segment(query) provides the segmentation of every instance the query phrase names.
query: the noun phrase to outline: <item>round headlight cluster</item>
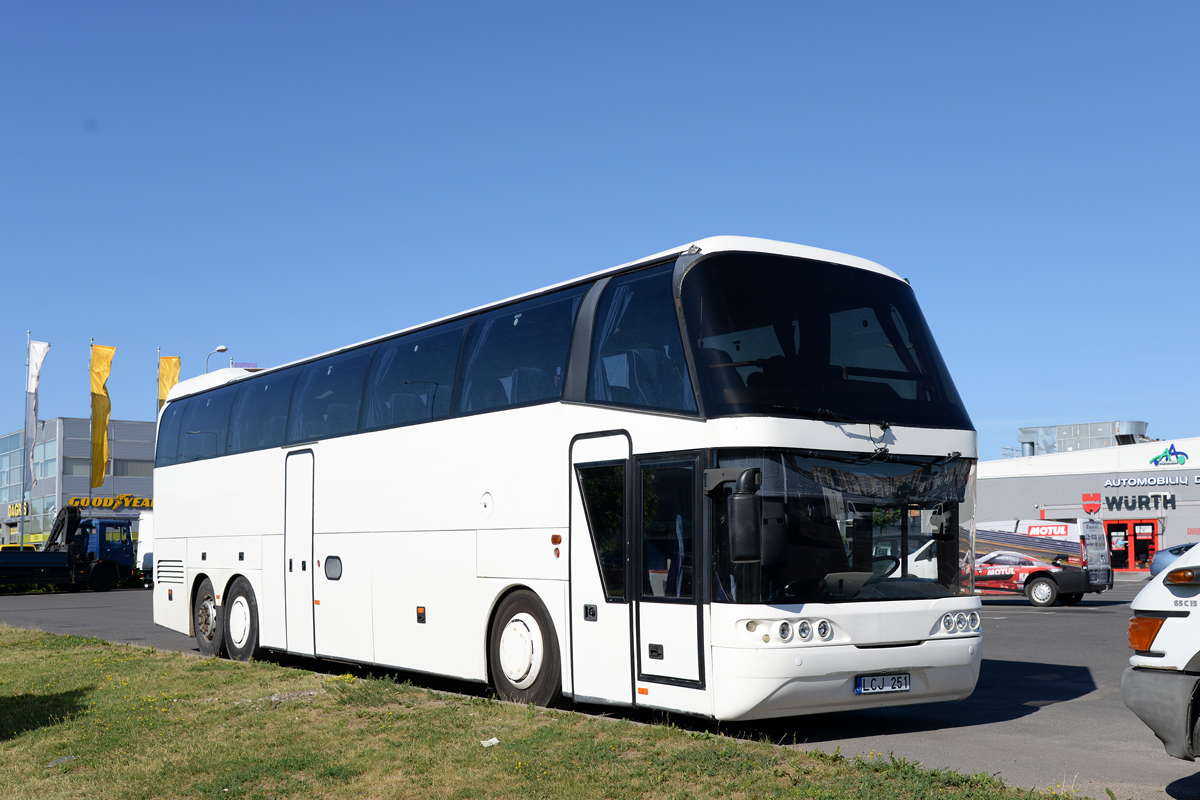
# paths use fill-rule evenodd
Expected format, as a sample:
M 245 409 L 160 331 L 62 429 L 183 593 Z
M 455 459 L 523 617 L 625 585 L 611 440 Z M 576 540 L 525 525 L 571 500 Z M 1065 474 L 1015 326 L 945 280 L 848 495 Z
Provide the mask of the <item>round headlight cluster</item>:
M 969 614 L 962 612 L 945 614 L 941 619 L 940 626 L 945 633 L 979 631 L 981 627 L 981 619 L 978 612 L 973 611 Z
M 760 633 L 763 643 L 774 641 L 784 643 L 795 641 L 803 642 L 822 641 L 831 641 L 834 637 L 834 628 L 831 622 L 825 619 L 809 620 L 757 621 L 747 621 L 744 626 L 747 632 L 755 634 L 756 639 Z

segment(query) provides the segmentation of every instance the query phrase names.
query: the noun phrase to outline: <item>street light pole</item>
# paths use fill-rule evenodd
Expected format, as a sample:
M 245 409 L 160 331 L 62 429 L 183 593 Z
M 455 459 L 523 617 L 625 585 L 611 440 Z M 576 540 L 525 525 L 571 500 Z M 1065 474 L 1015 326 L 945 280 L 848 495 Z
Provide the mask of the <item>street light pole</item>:
M 218 345 L 213 351 L 208 354 L 205 361 L 205 373 L 208 374 L 208 361 L 211 356 L 216 353 L 223 353 L 227 351 L 227 347 L 224 345 Z

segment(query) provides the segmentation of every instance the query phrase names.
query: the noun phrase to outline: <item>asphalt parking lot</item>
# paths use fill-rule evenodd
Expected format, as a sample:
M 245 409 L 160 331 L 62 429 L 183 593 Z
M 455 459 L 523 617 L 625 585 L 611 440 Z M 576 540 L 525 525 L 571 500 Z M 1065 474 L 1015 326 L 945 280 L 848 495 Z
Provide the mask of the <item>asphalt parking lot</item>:
M 973 696 L 962 702 L 796 718 L 757 725 L 739 733 L 831 752 L 839 748 L 844 756 L 890 753 L 933 767 L 998 774 L 1011 786 L 1056 790 L 1105 800 L 1107 787 L 1120 799 L 1200 798 L 1200 765 L 1168 757 L 1154 735 L 1124 706 L 1120 696 L 1120 676 L 1127 665 L 1126 630 L 1130 602 L 1143 583 L 1122 581 L 1109 593 L 1090 597 L 1074 607 L 1034 608 L 1022 599 L 984 598 L 984 657 L 980 681 Z M 153 625 L 148 590 L 125 590 L 99 594 L 0 595 L 0 621 L 13 625 L 102 638 L 125 643 L 198 653 L 193 639 Z

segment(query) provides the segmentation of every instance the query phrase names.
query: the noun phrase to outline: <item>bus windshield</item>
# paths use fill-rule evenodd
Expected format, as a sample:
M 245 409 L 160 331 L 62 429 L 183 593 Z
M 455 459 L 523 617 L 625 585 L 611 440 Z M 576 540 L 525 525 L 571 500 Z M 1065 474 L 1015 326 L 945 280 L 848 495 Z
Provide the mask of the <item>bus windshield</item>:
M 707 417 L 751 414 L 788 415 L 841 422 L 886 422 L 891 425 L 974 429 L 907 283 L 868 270 L 817 261 L 763 254 L 727 253 L 701 260 L 685 274 L 681 287 L 682 306 Z
M 846 602 L 947 597 L 969 591 L 970 519 L 974 513 L 966 500 L 974 461 L 959 457 L 922 457 L 782 450 L 729 450 L 720 452 L 720 468 L 736 471 L 756 467 L 762 470 L 763 548 L 761 563 L 731 563 L 728 554 L 727 500 L 730 483 L 713 501 L 714 598 L 716 602 L 759 603 Z

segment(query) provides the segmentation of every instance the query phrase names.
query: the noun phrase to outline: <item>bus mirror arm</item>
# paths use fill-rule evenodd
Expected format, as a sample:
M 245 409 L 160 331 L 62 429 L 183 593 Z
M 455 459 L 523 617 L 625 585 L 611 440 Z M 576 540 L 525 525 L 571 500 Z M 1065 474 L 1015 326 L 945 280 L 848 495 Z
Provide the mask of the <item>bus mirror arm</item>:
M 762 560 L 762 500 L 758 493 L 762 480 L 761 470 L 757 468 L 750 468 L 741 472 L 736 481 L 733 491 L 728 500 L 729 557 L 732 563 L 756 563 Z

